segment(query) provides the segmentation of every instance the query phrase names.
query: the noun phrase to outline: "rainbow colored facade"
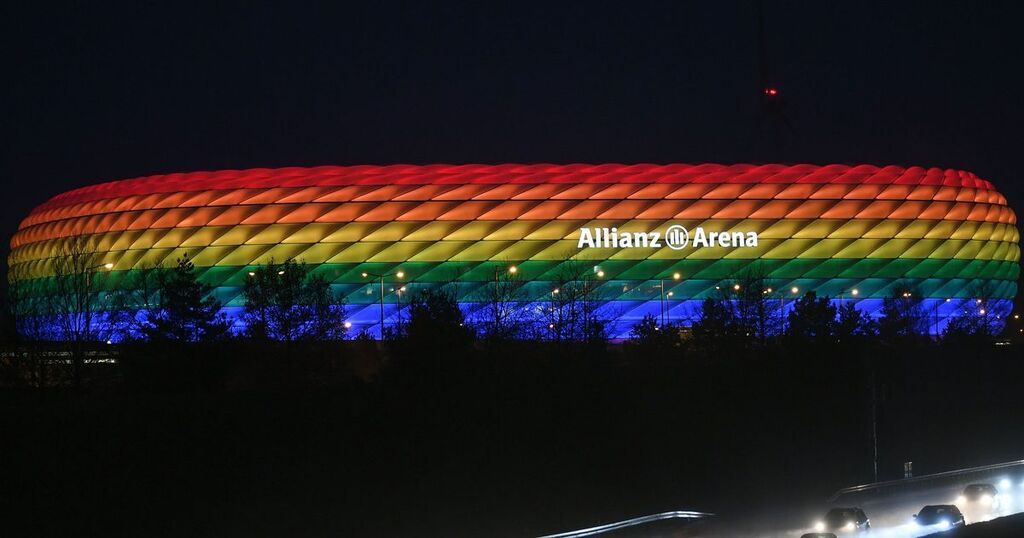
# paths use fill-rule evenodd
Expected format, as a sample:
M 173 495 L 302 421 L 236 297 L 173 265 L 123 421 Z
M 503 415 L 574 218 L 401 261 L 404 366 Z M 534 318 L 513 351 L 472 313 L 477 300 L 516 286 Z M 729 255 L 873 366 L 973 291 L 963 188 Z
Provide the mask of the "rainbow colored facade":
M 99 285 L 110 291 L 126 284 L 140 267 L 166 265 L 187 252 L 232 317 L 242 308 L 241 287 L 252 267 L 271 261 L 300 260 L 328 279 L 347 305 L 349 321 L 357 328 L 379 333 L 380 281 L 363 273 L 385 276 L 385 326 L 397 322 L 403 298 L 395 289 L 414 290 L 455 281 L 459 301 L 470 318 L 485 304 L 496 273 L 514 265 L 522 285 L 517 299 L 542 309 L 570 264 L 593 266 L 592 277 L 613 336 L 623 336 L 644 314 L 666 315 L 675 322 L 694 318 L 701 299 L 726 290 L 752 269 L 764 277 L 784 306 L 793 288 L 848 301 L 876 315 L 883 299 L 903 287 L 923 294 L 934 332 L 983 293 L 991 315 L 1006 317 L 1016 292 L 1020 254 L 1016 216 L 992 184 L 968 172 L 930 168 L 827 165 L 548 165 L 399 165 L 236 170 L 162 175 L 104 183 L 60 194 L 33 210 L 11 240 L 11 274 L 33 286 L 52 277 L 52 259 L 70 239 L 87 235 L 100 264 L 114 264 Z M 630 239 L 606 241 L 610 232 Z

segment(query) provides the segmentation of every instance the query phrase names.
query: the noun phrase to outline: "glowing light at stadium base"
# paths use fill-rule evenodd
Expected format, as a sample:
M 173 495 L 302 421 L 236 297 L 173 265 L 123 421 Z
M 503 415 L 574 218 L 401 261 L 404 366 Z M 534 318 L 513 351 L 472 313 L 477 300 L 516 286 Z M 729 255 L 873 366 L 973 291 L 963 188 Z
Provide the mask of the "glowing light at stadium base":
M 347 301 L 353 330 L 379 329 L 379 281 L 361 275 L 403 272 L 404 278 L 389 277 L 385 291 L 385 325 L 398 322 L 399 296 L 389 289 L 405 285 L 404 303 L 416 290 L 456 282 L 458 300 L 471 320 L 485 301 L 496 274 L 513 264 L 522 287 L 520 299 L 532 309 L 543 309 L 564 277 L 585 267 L 614 336 L 623 336 L 645 313 L 660 316 L 663 292 L 668 320 L 685 322 L 695 317 L 700 300 L 727 292 L 749 272 L 759 273 L 773 290 L 814 291 L 877 316 L 883 298 L 903 288 L 920 295 L 929 330 L 938 332 L 971 301 L 984 295 L 984 310 L 998 325 L 1009 314 L 1019 272 L 1020 249 L 1015 214 L 990 183 L 964 171 L 919 168 L 829 165 L 506 165 L 401 165 L 237 170 L 164 175 L 104 183 L 60 194 L 33 210 L 11 240 L 10 266 L 15 279 L 44 295 L 54 259 L 76 237 L 85 237 L 100 263 L 114 266 L 95 276 L 96 285 L 110 293 L 131 285 L 134 275 L 144 267 L 168 264 L 187 252 L 231 315 L 242 307 L 240 289 L 248 272 L 261 263 L 291 259 L 307 262 Z M 609 230 L 608 243 L 580 241 L 584 230 Z M 773 292 L 784 310 L 790 309 L 797 294 Z M 649 240 L 655 232 L 670 245 L 652 246 Z

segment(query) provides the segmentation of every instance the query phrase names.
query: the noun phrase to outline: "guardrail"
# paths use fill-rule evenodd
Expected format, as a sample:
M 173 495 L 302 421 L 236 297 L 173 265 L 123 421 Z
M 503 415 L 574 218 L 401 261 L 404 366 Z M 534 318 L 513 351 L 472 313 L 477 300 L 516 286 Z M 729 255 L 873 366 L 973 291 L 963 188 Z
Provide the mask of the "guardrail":
M 1008 462 L 942 472 L 909 478 L 886 481 L 843 488 L 834 493 L 828 500 L 831 504 L 843 495 L 893 487 L 904 486 L 927 481 L 953 477 L 957 477 L 1006 469 L 1019 466 L 1024 466 L 1024 459 Z
M 577 530 L 542 536 L 538 538 L 578 538 L 585 537 L 653 522 L 674 519 L 701 519 L 715 516 L 715 514 L 702 512 L 690 511 L 669 511 L 660 513 L 637 517 L 621 521 L 598 526 Z

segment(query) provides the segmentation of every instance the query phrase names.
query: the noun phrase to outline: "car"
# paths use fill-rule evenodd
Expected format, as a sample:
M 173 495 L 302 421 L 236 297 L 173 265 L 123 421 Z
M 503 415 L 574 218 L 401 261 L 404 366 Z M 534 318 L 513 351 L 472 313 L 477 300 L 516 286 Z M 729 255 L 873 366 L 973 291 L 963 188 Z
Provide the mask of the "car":
M 846 508 L 834 508 L 828 511 L 823 519 L 815 524 L 814 530 L 819 533 L 827 532 L 848 534 L 866 532 L 870 530 L 870 521 L 862 509 L 855 507 L 850 507 Z
M 965 525 L 964 517 L 958 507 L 954 505 L 925 505 L 918 513 L 913 516 L 917 525 L 924 527 L 935 527 L 941 529 L 960 527 Z
M 993 510 L 998 508 L 1000 503 L 1000 497 L 997 489 L 992 484 L 984 483 L 979 483 L 966 486 L 962 493 L 957 499 L 955 504 L 961 509 L 977 507 L 989 510 Z

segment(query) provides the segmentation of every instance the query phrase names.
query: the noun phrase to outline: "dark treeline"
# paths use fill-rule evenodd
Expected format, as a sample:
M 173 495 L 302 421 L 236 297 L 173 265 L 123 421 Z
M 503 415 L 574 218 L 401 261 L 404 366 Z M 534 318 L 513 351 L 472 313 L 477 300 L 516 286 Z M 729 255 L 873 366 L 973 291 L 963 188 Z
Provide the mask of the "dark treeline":
M 4 482 L 19 495 L 6 499 L 25 535 L 86 535 L 112 530 L 124 535 L 281 535 L 301 528 L 304 535 L 403 536 L 532 536 L 669 509 L 721 510 L 741 505 L 756 511 L 773 499 L 820 500 L 839 487 L 874 480 L 901 477 L 905 460 L 920 473 L 1017 458 L 1024 435 L 1018 385 L 1024 368 L 1004 338 L 976 298 L 940 339 L 926 335 L 932 320 L 913 288 L 898 289 L 885 302 L 883 317 L 869 321 L 848 300 L 837 303 L 809 292 L 782 304 L 760 279 L 738 279 L 735 287 L 705 301 L 690 327 L 645 317 L 625 342 L 610 342 L 599 312 L 599 287 L 586 271 L 565 274 L 540 321 L 524 305 L 514 272 L 499 271 L 476 313 L 467 317 L 455 301 L 454 284 L 412 294 L 381 342 L 347 329 L 345 311 L 324 281 L 299 262 L 272 263 L 252 270 L 243 289 L 245 332 L 232 334 L 218 302 L 185 257 L 174 266 L 140 273 L 138 290 L 114 301 L 120 343 L 104 344 L 109 334 L 78 327 L 79 340 L 9 336 L 3 359 Z M 46 517 L 57 506 L 62 517 Z

